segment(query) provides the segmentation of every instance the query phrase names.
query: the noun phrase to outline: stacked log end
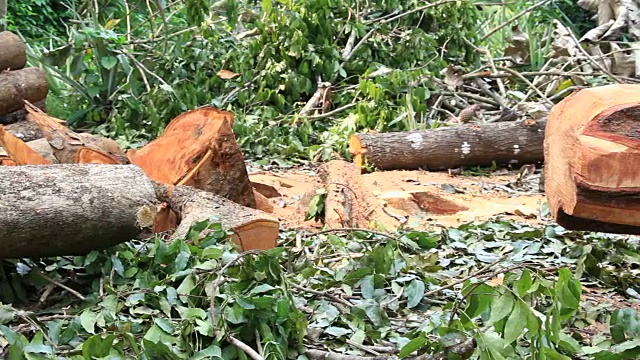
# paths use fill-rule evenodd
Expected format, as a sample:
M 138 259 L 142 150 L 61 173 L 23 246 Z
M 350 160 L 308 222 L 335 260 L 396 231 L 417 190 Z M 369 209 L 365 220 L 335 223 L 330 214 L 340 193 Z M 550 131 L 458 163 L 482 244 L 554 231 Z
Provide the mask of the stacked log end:
M 40 102 L 46 98 L 48 91 L 48 86 L 46 75 L 42 69 L 34 67 L 25 68 L 27 62 L 26 47 L 23 41 L 16 35 L 8 31 L 0 32 L 0 117 L 3 123 L 7 123 L 13 119 L 20 119 L 24 117 L 19 114 L 14 114 L 14 112 L 20 112 L 23 108 L 25 100 L 34 103 Z
M 640 234 L 640 174 L 638 168 L 640 158 L 640 85 L 611 85 L 582 90 L 566 98 L 552 109 L 549 116 L 544 143 L 545 161 L 545 190 L 551 213 L 558 223 L 568 229 L 633 234 Z

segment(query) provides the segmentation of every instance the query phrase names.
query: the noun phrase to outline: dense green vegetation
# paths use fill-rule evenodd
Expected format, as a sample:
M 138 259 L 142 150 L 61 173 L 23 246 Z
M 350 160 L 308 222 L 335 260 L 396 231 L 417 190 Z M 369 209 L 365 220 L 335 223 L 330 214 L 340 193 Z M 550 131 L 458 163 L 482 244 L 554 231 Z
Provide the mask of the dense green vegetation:
M 394 130 L 433 127 L 447 114 L 436 113 L 429 107 L 432 92 L 443 88 L 439 72 L 451 63 L 471 70 L 481 66 L 476 46 L 488 46 L 497 57 L 504 50 L 510 27 L 501 28 L 482 45 L 480 35 L 500 25 L 531 4 L 524 2 L 513 2 L 500 7 L 487 2 L 478 7 L 469 1 L 442 1 L 426 6 L 421 2 L 340 0 L 264 1 L 225 1 L 189 0 L 185 3 L 111 0 L 66 2 L 57 0 L 32 0 L 28 2 L 10 1 L 10 28 L 18 30 L 30 40 L 33 64 L 45 67 L 50 74 L 53 95 L 49 99 L 49 112 L 78 126 L 120 139 L 122 145 L 135 146 L 158 135 L 169 121 L 182 111 L 209 104 L 231 110 L 236 116 L 236 133 L 248 154 L 258 158 L 266 156 L 293 159 L 328 159 L 337 151 L 343 154 L 348 135 L 361 129 Z M 548 46 L 545 41 L 551 30 L 536 31 L 555 18 L 567 21 L 583 11 L 567 0 L 554 1 L 527 14 L 513 23 L 531 34 L 533 54 L 530 69 L 540 68 Z M 296 120 L 296 115 L 315 92 L 320 82 L 331 82 L 333 89 L 330 110 L 343 109 L 327 116 Z M 228 70 L 239 75 L 228 80 L 218 77 L 219 70 Z

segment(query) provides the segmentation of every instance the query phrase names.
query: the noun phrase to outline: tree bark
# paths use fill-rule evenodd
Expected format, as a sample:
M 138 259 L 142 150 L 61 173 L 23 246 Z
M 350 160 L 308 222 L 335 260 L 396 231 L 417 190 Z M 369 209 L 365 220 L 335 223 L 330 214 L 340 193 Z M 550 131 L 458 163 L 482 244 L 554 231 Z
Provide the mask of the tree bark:
M 0 26 L 0 71 L 7 70 L 18 70 L 23 68 L 26 64 L 27 60 L 26 51 L 26 47 L 22 40 L 16 35 L 8 31 L 2 31 L 2 27 Z M 2 7 L 2 2 L 5 0 L 0 0 L 0 25 L 3 22 Z
M 567 97 L 552 109 L 549 116 L 544 144 L 545 158 L 545 190 L 551 213 L 559 224 L 569 229 L 638 234 L 640 230 L 640 173 L 636 167 L 640 162 L 640 104 L 640 88 L 632 85 L 611 85 L 582 90 Z
M 385 228 L 389 230 L 394 230 L 401 224 L 397 219 L 385 213 L 382 205 L 362 183 L 360 171 L 353 164 L 343 161 L 335 160 L 324 164 L 319 168 L 318 173 L 324 182 L 327 193 L 324 205 L 324 224 L 330 228 L 356 227 L 367 228 Z
M 0 116 L 8 114 L 23 108 L 25 99 L 31 102 L 37 102 L 46 98 L 48 91 L 48 83 L 44 71 L 38 68 L 27 68 L 19 70 L 0 73 Z
M 499 165 L 537 163 L 543 161 L 544 121 L 526 120 L 506 123 L 471 124 L 420 131 L 381 133 L 358 133 L 351 137 L 349 150 L 354 156 L 354 163 L 361 168 L 370 165 L 382 170 L 405 169 L 445 170 L 465 165 L 490 165 L 494 162 Z
M 148 178 L 139 167 L 132 165 L 61 164 L 34 166 L 0 166 L 0 258 L 42 257 L 66 255 L 82 255 L 94 250 L 100 250 L 135 238 L 151 230 L 164 200 L 181 218 L 179 232 L 185 234 L 189 226 L 195 222 L 217 217 L 224 229 L 233 231 L 243 249 L 262 249 L 275 246 L 279 225 L 278 221 L 259 211 L 243 207 L 215 195 L 184 186 L 179 186 L 171 189 Z

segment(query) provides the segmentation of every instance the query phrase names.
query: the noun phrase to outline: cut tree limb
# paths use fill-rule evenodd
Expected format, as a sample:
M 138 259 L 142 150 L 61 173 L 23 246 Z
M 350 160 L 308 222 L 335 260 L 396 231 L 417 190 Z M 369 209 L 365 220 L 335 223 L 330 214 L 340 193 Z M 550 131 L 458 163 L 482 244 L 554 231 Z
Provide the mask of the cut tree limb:
M 324 182 L 327 193 L 324 208 L 324 223 L 330 228 L 357 227 L 366 228 L 385 228 L 389 230 L 394 230 L 400 225 L 399 221 L 385 212 L 382 205 L 369 190 L 365 188 L 360 177 L 360 170 L 350 163 L 338 160 L 334 160 L 324 164 L 319 168 L 318 173 Z
M 181 215 L 181 221 L 174 234 L 174 238 L 181 238 L 187 235 L 189 228 L 196 222 L 209 219 L 214 219 L 222 224 L 224 228 L 232 231 L 234 240 L 241 245 L 243 251 L 255 249 L 262 250 L 275 247 L 279 231 L 279 222 L 262 212 L 235 203 L 227 199 L 208 192 L 185 186 L 178 186 L 167 192 L 167 198 L 163 198 L 171 207 L 175 211 Z
M 546 125 L 544 121 L 527 120 L 507 123 L 470 124 L 420 131 L 381 133 L 359 133 L 351 136 L 349 150 L 354 156 L 354 163 L 360 168 L 370 165 L 382 170 L 405 169 L 443 170 L 466 165 L 490 165 L 494 162 L 499 165 L 536 163 L 544 161 L 543 152 L 544 130 Z
M 545 154 L 545 190 L 551 213 L 559 224 L 569 229 L 636 234 L 640 233 L 640 173 L 636 167 L 640 162 L 640 85 L 610 85 L 581 90 L 567 97 L 552 109 L 549 115 L 544 146 Z
M 41 69 L 32 67 L 14 71 L 4 72 L 0 72 L 0 108 L 0 116 L 8 114 L 23 108 L 23 101 L 27 100 L 32 103 L 40 101 L 46 98 L 48 91 L 48 85 L 45 74 Z
M 34 166 L 0 166 L 0 224 L 0 258 L 42 257 L 64 255 L 80 255 L 133 239 L 151 230 L 164 200 L 182 219 L 178 228 L 179 233 L 185 233 L 189 226 L 195 222 L 217 217 L 223 228 L 234 232 L 236 239 L 244 250 L 261 249 L 275 246 L 279 223 L 263 212 L 238 205 L 218 196 L 185 186 L 178 186 L 173 189 L 150 180 L 139 167 L 132 165 L 61 164 Z
M 26 64 L 27 60 L 26 51 L 26 47 L 23 41 L 14 33 L 7 31 L 2 31 L 0 34 L 0 72 L 8 69 L 11 70 L 18 70 L 23 68 Z M 0 17 L 0 23 L 2 20 Z

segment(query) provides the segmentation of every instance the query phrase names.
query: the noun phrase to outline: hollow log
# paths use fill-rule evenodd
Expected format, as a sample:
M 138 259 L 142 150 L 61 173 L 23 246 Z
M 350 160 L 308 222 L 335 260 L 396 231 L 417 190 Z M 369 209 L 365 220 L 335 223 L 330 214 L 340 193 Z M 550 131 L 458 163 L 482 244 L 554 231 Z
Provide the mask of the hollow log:
M 324 182 L 327 193 L 324 205 L 324 224 L 330 228 L 357 227 L 365 228 L 394 230 L 401 224 L 398 220 L 385 212 L 382 205 L 369 190 L 365 188 L 360 177 L 360 170 L 350 163 L 338 160 L 334 160 L 324 164 L 319 168 L 318 173 Z
M 370 165 L 382 170 L 403 169 L 445 170 L 466 165 L 481 166 L 495 163 L 499 165 L 537 163 L 543 161 L 544 121 L 525 120 L 525 121 L 479 124 L 470 124 L 419 131 L 380 133 L 359 133 L 351 136 L 349 150 L 354 156 L 354 162 L 359 169 Z
M 551 214 L 559 224 L 569 229 L 634 234 L 640 233 L 640 173 L 637 166 L 640 162 L 640 85 L 610 85 L 581 90 L 565 98 L 550 111 L 544 144 L 545 158 L 545 190 Z
M 164 200 L 182 218 L 180 230 L 196 221 L 206 220 L 212 216 L 218 218 L 224 228 L 234 232 L 241 247 L 246 250 L 276 245 L 278 222 L 260 211 L 243 207 L 218 196 L 184 186 L 180 186 L 170 189 L 149 179 L 141 169 L 133 165 L 66 164 L 34 166 L 0 166 L 0 258 L 42 257 L 65 255 L 81 255 L 133 239 L 151 230 L 156 216 Z M 197 209 L 205 209 L 198 213 Z
M 23 41 L 14 33 L 7 31 L 2 31 L 0 34 L 0 72 L 4 70 L 18 70 L 23 68 L 27 63 L 26 47 Z
M 236 141 L 231 125 L 233 118 L 232 114 L 212 107 L 204 107 L 183 113 L 171 121 L 161 136 L 138 150 L 130 150 L 127 154 L 131 162 L 141 167 L 151 179 L 170 185 L 186 185 L 222 196 L 241 205 L 256 208 L 256 202 L 247 171 L 242 152 Z
M 37 102 L 43 100 L 47 96 L 48 90 L 48 83 L 44 71 L 38 68 L 32 67 L 19 70 L 6 72 L 0 72 L 0 116 L 8 114 L 23 108 L 25 99 L 31 102 Z

